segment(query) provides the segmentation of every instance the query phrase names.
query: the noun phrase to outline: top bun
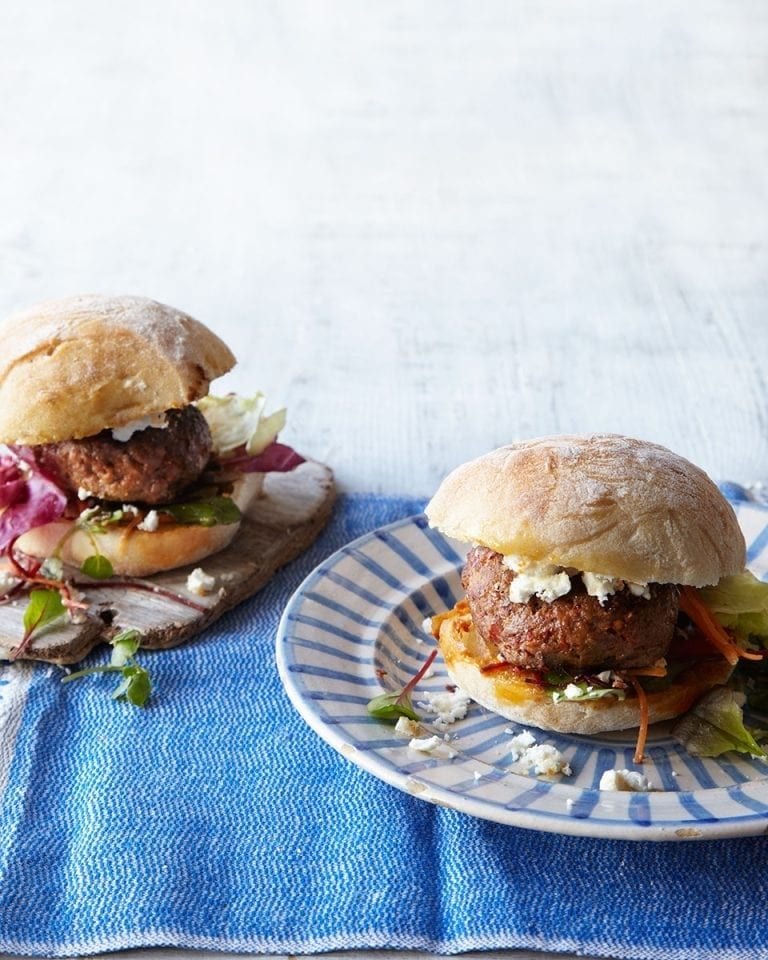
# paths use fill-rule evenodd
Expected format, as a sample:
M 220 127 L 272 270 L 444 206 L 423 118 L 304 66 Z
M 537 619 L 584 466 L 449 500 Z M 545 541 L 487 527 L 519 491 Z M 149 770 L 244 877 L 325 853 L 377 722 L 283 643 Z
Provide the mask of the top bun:
M 488 547 L 494 551 L 637 582 L 677 583 L 699 587 L 716 583 L 724 576 L 740 573 L 745 567 L 745 542 L 732 508 L 705 473 L 685 459 L 658 445 L 613 434 L 582 436 L 557 436 L 510 444 L 455 469 L 442 484 L 425 510 L 431 525 L 451 537 Z
M 0 325 L 0 341 L 4 345 L 0 362 L 0 442 L 32 445 L 91 436 L 106 428 L 119 427 L 164 410 L 182 407 L 207 394 L 210 381 L 231 369 L 236 360 L 227 346 L 203 324 L 169 306 L 141 297 L 87 295 L 48 301 L 5 319 Z

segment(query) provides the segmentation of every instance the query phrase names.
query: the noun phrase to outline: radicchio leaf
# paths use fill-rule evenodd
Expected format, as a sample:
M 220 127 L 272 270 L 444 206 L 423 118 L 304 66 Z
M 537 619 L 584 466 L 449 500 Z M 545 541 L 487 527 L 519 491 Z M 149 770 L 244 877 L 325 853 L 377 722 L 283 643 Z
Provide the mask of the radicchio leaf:
M 0 516 L 0 553 L 5 552 L 14 539 L 31 529 L 57 519 L 63 515 L 67 502 L 67 495 L 37 468 L 32 452 L 27 447 L 15 448 L 0 445 L 0 506 L 5 508 Z
M 270 444 L 258 455 L 252 456 L 245 455 L 243 447 L 232 457 L 227 458 L 225 462 L 228 467 L 233 467 L 244 473 L 257 472 L 288 472 L 305 461 L 292 447 L 275 441 Z

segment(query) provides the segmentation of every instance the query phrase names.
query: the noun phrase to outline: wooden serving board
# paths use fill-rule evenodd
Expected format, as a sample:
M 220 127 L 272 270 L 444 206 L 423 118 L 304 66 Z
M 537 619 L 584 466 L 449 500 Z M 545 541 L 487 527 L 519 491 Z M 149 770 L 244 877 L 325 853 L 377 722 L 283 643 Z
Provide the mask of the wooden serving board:
M 270 473 L 265 476 L 263 494 L 250 507 L 234 540 L 227 548 L 197 563 L 143 579 L 119 577 L 119 585 L 108 586 L 109 582 L 89 580 L 76 570 L 67 570 L 67 576 L 76 582 L 90 605 L 86 622 L 79 625 L 60 620 L 38 634 L 22 657 L 68 665 L 80 661 L 99 643 L 109 641 L 118 631 L 133 627 L 143 632 L 142 649 L 160 649 L 175 646 L 197 634 L 225 612 L 262 588 L 278 569 L 309 548 L 329 519 L 335 496 L 332 470 L 321 463 L 306 461 L 288 473 Z M 0 607 L 0 657 L 10 658 L 24 633 L 23 616 L 27 598 L 23 596 Z M 216 589 L 202 597 L 188 590 L 187 577 L 197 566 L 216 580 Z

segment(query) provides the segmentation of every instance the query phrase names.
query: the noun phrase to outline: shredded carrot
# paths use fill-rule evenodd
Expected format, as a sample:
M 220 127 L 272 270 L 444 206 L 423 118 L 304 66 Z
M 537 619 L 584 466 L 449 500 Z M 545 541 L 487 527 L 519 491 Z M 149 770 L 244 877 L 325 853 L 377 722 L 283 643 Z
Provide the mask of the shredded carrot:
M 680 592 L 680 608 L 694 623 L 704 635 L 709 642 L 718 650 L 729 663 L 735 665 L 740 658 L 752 660 L 763 660 L 763 654 L 744 650 L 735 644 L 726 630 L 717 620 L 711 611 L 699 597 L 694 587 L 682 586 Z
M 647 695 L 638 680 L 630 675 L 629 679 L 633 686 L 638 699 L 638 703 L 640 714 L 640 720 L 634 756 L 634 762 L 639 764 L 643 762 L 649 724 L 649 709 Z
M 132 533 L 145 518 L 140 514 L 139 514 L 132 517 L 128 524 L 121 530 L 121 544 L 125 542 Z

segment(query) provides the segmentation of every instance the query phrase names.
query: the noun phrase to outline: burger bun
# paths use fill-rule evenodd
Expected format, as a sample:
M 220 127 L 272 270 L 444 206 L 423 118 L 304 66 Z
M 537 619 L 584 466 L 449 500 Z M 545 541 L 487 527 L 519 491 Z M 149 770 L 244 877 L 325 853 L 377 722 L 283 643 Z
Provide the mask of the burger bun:
M 425 510 L 431 525 L 450 537 L 535 561 L 641 583 L 674 583 L 700 587 L 717 583 L 722 577 L 742 572 L 745 565 L 745 543 L 734 512 L 713 482 L 700 468 L 660 445 L 611 434 L 556 436 L 509 444 L 457 468 L 444 481 Z
M 236 361 L 228 347 L 206 326 L 179 310 L 145 297 L 88 295 L 47 301 L 8 318 L 0 324 L 3 352 L 0 361 L 0 443 L 35 445 L 93 436 L 104 429 L 124 426 L 165 410 L 181 408 L 207 394 L 210 381 L 227 372 Z
M 197 524 L 163 523 L 154 531 L 122 527 L 109 527 L 98 533 L 92 533 L 82 528 L 73 528 L 73 520 L 58 520 L 29 530 L 16 541 L 17 548 L 27 555 L 41 559 L 56 555 L 67 565 L 79 568 L 88 557 L 98 554 L 108 559 L 116 575 L 142 577 L 196 562 L 225 548 L 235 538 L 241 522 L 206 526 Z M 265 476 L 261 473 L 249 473 L 241 476 L 235 484 L 231 498 L 244 514 L 261 493 Z

